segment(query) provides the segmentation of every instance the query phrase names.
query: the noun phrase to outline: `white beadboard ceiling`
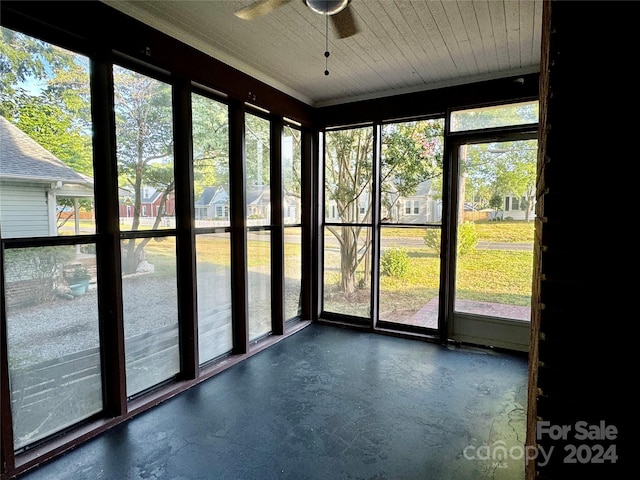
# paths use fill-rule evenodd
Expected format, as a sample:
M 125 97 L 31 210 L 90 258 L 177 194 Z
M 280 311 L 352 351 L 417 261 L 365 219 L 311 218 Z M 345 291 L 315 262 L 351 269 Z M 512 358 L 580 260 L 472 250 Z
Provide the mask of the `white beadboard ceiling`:
M 359 33 L 344 39 L 337 38 L 329 21 L 329 56 L 327 60 L 329 75 L 325 76 L 325 16 L 311 11 L 302 0 L 293 0 L 267 14 L 248 21 L 235 16 L 234 11 L 251 4 L 256 0 L 102 0 L 106 4 L 308 104 L 317 107 L 535 72 L 539 72 L 542 23 L 542 0 L 352 0 L 350 6 L 359 28 Z

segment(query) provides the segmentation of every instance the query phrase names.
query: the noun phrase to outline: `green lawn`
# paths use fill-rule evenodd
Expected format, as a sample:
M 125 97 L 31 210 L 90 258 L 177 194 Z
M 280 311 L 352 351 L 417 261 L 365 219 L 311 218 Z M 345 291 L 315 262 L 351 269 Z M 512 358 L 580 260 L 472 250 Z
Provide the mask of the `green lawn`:
M 457 298 L 495 302 L 513 305 L 528 305 L 530 301 L 532 274 L 533 252 L 528 250 L 491 250 L 478 249 L 459 257 L 456 282 Z M 440 278 L 440 265 L 438 256 L 420 244 L 405 248 L 410 260 L 406 274 L 401 279 L 383 275 L 380 280 L 380 286 L 385 302 L 412 307 L 421 305 L 438 294 Z M 475 222 L 479 242 L 533 243 L 534 226 L 532 222 Z M 325 274 L 324 279 L 328 294 L 337 305 L 351 303 L 369 303 L 368 286 L 363 284 L 363 294 L 346 298 L 339 295 L 335 287 L 339 281 L 339 255 L 336 251 L 325 256 Z M 204 263 L 229 266 L 230 262 L 228 235 L 200 237 L 197 244 L 198 260 Z M 155 265 L 156 272 L 175 273 L 175 241 L 170 238 L 162 241 L 151 240 L 146 247 L 149 262 Z M 261 271 L 270 264 L 270 251 L 266 243 L 256 240 L 249 240 L 247 245 L 249 250 L 248 269 Z M 301 247 L 299 243 L 286 243 L 287 260 L 285 264 L 286 275 L 297 279 L 300 274 L 299 258 Z M 410 237 L 415 239 L 424 235 L 424 229 L 384 228 L 384 239 Z

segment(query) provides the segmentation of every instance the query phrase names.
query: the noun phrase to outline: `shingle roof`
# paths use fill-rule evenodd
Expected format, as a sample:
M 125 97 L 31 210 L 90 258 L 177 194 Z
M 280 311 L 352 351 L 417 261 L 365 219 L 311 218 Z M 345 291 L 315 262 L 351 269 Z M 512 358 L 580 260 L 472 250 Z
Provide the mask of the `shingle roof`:
M 214 204 L 223 204 L 223 205 L 228 203 L 228 194 L 227 196 L 226 191 L 223 187 L 217 186 L 219 187 L 206 187 L 203 191 L 200 196 L 195 203 L 196 206 L 206 206 Z
M 215 193 L 215 187 L 206 187 L 203 191 L 198 200 L 195 201 L 196 206 L 204 206 L 209 205 L 209 204 Z
M 85 178 L 66 165 L 60 160 L 30 137 L 6 119 L 0 115 L 0 178 L 8 178 L 16 180 L 47 182 L 58 181 L 77 184 L 85 184 L 89 183 Z

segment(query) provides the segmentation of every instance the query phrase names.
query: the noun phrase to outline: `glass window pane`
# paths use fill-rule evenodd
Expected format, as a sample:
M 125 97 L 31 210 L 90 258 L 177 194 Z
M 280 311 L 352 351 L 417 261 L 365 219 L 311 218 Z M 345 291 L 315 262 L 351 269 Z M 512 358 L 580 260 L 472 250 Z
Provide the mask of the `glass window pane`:
M 272 331 L 271 309 L 271 254 L 270 231 L 248 231 L 247 252 L 248 278 L 248 308 L 249 340 L 252 341 Z
M 171 93 L 171 87 L 167 84 L 130 70 L 114 65 L 114 85 L 117 145 L 120 230 L 145 230 L 167 228 L 175 228 L 175 206 L 173 160 L 173 143 Z
M 326 132 L 325 157 L 325 218 L 326 222 L 345 223 L 369 223 L 371 219 L 371 198 L 373 135 L 373 131 L 371 127 Z
M 123 263 L 130 257 L 139 259 L 135 273 L 123 274 L 123 300 L 127 386 L 127 395 L 131 396 L 172 377 L 180 371 L 178 329 L 176 263 L 176 245 L 174 237 L 158 237 L 152 238 L 123 240 L 121 243 Z
M 229 154 L 228 107 L 224 104 L 193 93 L 192 97 L 193 113 L 193 165 L 195 208 L 195 227 L 213 227 L 230 225 L 229 177 Z
M 202 364 L 228 352 L 232 349 L 232 312 L 230 250 L 230 233 L 215 234 L 196 235 L 196 251 L 198 319 L 199 363 Z
M 301 224 L 301 131 L 286 125 L 283 130 L 282 147 L 282 165 L 284 190 L 283 207 L 283 220 L 285 225 L 290 224 Z
M 94 210 L 92 131 L 89 85 L 89 63 L 88 58 L 2 27 L 0 34 L 0 51 L 7 54 L 4 58 L 21 58 L 29 56 L 22 67 L 3 69 L 2 95 L 5 116 L 0 116 L 0 223 L 3 238 L 51 236 L 95 233 Z
M 246 201 L 247 225 L 253 226 L 269 225 L 271 220 L 270 181 L 270 122 L 260 117 L 250 114 L 246 114 L 245 129 L 246 179 Z
M 397 224 L 439 224 L 442 220 L 442 195 L 444 127 L 444 119 L 436 119 L 383 125 L 382 130 L 382 150 L 380 174 L 381 208 L 381 222 Z
M 381 233 L 379 319 L 400 324 L 433 328 L 437 328 L 439 287 L 440 283 L 440 228 L 391 228 L 383 227 Z
M 537 156 L 537 140 L 521 141 L 464 145 L 460 147 L 460 169 L 463 175 L 459 185 L 459 206 L 457 236 L 455 311 L 530 321 L 533 268 L 533 250 Z
M 469 109 L 452 112 L 450 116 L 451 122 L 450 128 L 452 132 L 509 126 L 525 124 L 537 123 L 539 116 L 539 103 L 535 101 L 511 104 Z
M 370 251 L 371 239 L 371 228 L 356 226 L 326 226 L 324 235 L 324 311 L 370 318 L 370 287 L 371 255 Z
M 6 250 L 4 264 L 7 323 L 7 341 L 14 437 L 14 446 L 17 450 L 73 425 L 101 411 L 103 407 L 96 276 L 95 243 L 72 246 L 53 246 Z
M 284 260 L 285 278 L 284 282 L 285 294 L 285 320 L 299 316 L 301 307 L 301 298 L 302 256 L 301 227 L 287 227 L 284 231 Z

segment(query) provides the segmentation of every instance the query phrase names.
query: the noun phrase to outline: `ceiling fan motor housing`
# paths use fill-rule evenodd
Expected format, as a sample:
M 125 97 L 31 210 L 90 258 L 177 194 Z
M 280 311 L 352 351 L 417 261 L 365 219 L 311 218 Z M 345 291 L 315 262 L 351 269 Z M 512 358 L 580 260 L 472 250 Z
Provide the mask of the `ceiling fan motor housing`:
M 320 14 L 327 15 L 333 15 L 338 13 L 345 9 L 349 2 L 349 0 L 305 0 L 306 5 L 311 9 L 316 12 Z

